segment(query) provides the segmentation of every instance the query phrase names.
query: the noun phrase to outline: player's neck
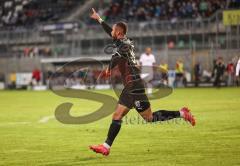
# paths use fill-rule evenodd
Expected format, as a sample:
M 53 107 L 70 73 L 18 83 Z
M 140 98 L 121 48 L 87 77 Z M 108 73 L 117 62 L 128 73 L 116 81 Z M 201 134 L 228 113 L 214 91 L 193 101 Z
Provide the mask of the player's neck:
M 124 36 L 119 36 L 118 35 L 117 40 L 120 40 L 126 38 L 125 34 Z

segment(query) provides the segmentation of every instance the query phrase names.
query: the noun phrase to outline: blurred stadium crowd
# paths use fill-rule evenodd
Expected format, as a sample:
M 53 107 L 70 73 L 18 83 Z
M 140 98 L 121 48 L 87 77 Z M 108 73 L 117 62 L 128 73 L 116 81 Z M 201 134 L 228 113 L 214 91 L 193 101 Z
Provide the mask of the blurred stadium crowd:
M 210 16 L 220 9 L 225 9 L 240 8 L 240 1 L 238 0 L 180 0 L 182 1 L 176 0 L 171 0 L 167 1 L 163 0 L 113 0 L 110 7 L 102 11 L 107 20 L 118 20 L 119 18 L 131 21 L 133 20 L 140 21 L 168 20 L 175 21 L 179 19 L 196 19 L 200 20 Z
M 83 0 L 79 1 L 80 0 L 9 0 L 5 1 L 1 0 L 0 3 L 0 27 L 9 26 L 17 26 L 24 25 L 25 27 L 42 22 L 51 21 L 57 21 L 61 18 L 67 13 L 68 13 L 74 9 L 80 2 L 83 3 Z
M 240 7 L 240 0 L 181 0 L 183 1 L 175 0 L 171 0 L 167 1 L 163 0 L 112 0 L 109 6 L 99 5 L 105 7 L 100 8 L 100 12 L 104 17 L 105 20 L 110 21 L 114 21 L 120 19 L 130 21 L 143 21 L 166 20 L 170 20 L 173 22 L 180 19 L 196 19 L 200 21 L 201 19 L 206 18 L 210 16 L 220 9 L 232 9 Z M 8 26 L 18 26 L 23 25 L 26 27 L 35 24 L 43 22 L 52 21 L 57 21 L 64 17 L 68 13 L 74 10 L 79 3 L 84 4 L 85 0 L 7 0 L 5 1 L 0 1 L 0 27 Z M 98 2 L 103 4 L 104 0 L 101 0 Z

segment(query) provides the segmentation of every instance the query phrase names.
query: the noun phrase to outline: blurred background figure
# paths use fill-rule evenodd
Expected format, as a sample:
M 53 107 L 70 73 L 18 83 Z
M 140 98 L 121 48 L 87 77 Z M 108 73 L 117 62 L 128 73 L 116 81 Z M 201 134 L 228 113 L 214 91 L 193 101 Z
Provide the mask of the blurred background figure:
M 200 81 L 201 73 L 201 66 L 199 62 L 197 62 L 194 67 L 194 71 L 195 81 L 195 86 L 198 87 Z
M 232 61 L 228 61 L 230 62 L 228 63 L 226 68 L 227 76 L 227 84 L 228 86 L 232 86 L 234 82 L 234 72 L 235 74 L 234 67 L 234 63 Z
M 39 84 L 41 80 L 41 71 L 37 68 L 35 68 L 32 72 L 32 84 L 35 85 L 39 85 Z
M 214 81 L 213 85 L 216 87 L 220 87 L 221 85 L 221 84 L 225 70 L 225 67 L 224 62 L 222 57 L 219 57 L 216 62 L 214 66 L 213 73 Z
M 176 64 L 175 73 L 176 71 L 176 77 L 174 82 L 174 86 L 176 87 L 180 87 L 184 86 L 184 65 L 182 60 L 181 59 L 177 61 Z
M 212 75 L 211 71 L 207 70 L 203 70 L 202 76 L 203 82 L 211 82 Z
M 164 85 L 168 85 L 168 65 L 164 60 L 160 65 L 161 77 L 161 81 Z
M 152 49 L 149 47 L 148 46 L 145 50 L 145 54 L 144 52 L 140 57 L 140 60 L 139 60 L 141 68 L 141 78 L 145 80 L 144 81 L 147 83 L 147 93 L 150 94 L 152 93 L 152 86 L 151 81 L 153 80 L 154 72 L 154 67 L 156 63 L 155 57 L 152 53 Z

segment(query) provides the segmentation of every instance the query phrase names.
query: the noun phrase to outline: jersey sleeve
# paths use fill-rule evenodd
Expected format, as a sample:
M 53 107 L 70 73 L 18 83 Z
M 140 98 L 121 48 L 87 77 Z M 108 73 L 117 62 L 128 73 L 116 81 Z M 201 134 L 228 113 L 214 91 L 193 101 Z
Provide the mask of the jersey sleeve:
M 239 58 L 236 68 L 236 76 L 239 76 L 240 72 L 240 60 Z
M 140 57 L 139 62 L 142 63 L 143 61 L 143 55 L 144 57 L 143 53 Z
M 112 29 L 104 20 L 101 24 L 102 27 L 107 34 L 111 37 L 113 36 L 111 34 L 112 30 Z
M 153 56 L 153 61 L 152 59 L 153 63 L 156 63 L 156 60 L 154 54 Z
M 114 68 L 116 66 L 117 66 L 118 63 L 120 58 L 117 56 L 113 55 L 110 62 L 109 67 L 110 70 Z

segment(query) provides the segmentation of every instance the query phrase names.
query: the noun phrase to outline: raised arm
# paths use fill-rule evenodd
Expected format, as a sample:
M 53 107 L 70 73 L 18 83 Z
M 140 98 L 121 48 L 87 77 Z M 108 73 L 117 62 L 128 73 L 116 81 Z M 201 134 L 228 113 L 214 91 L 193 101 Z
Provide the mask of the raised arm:
M 99 22 L 102 26 L 106 33 L 111 37 L 112 37 L 111 32 L 112 32 L 112 28 L 107 24 L 104 22 L 104 21 L 95 10 L 96 9 L 92 8 L 92 13 L 91 18 Z

